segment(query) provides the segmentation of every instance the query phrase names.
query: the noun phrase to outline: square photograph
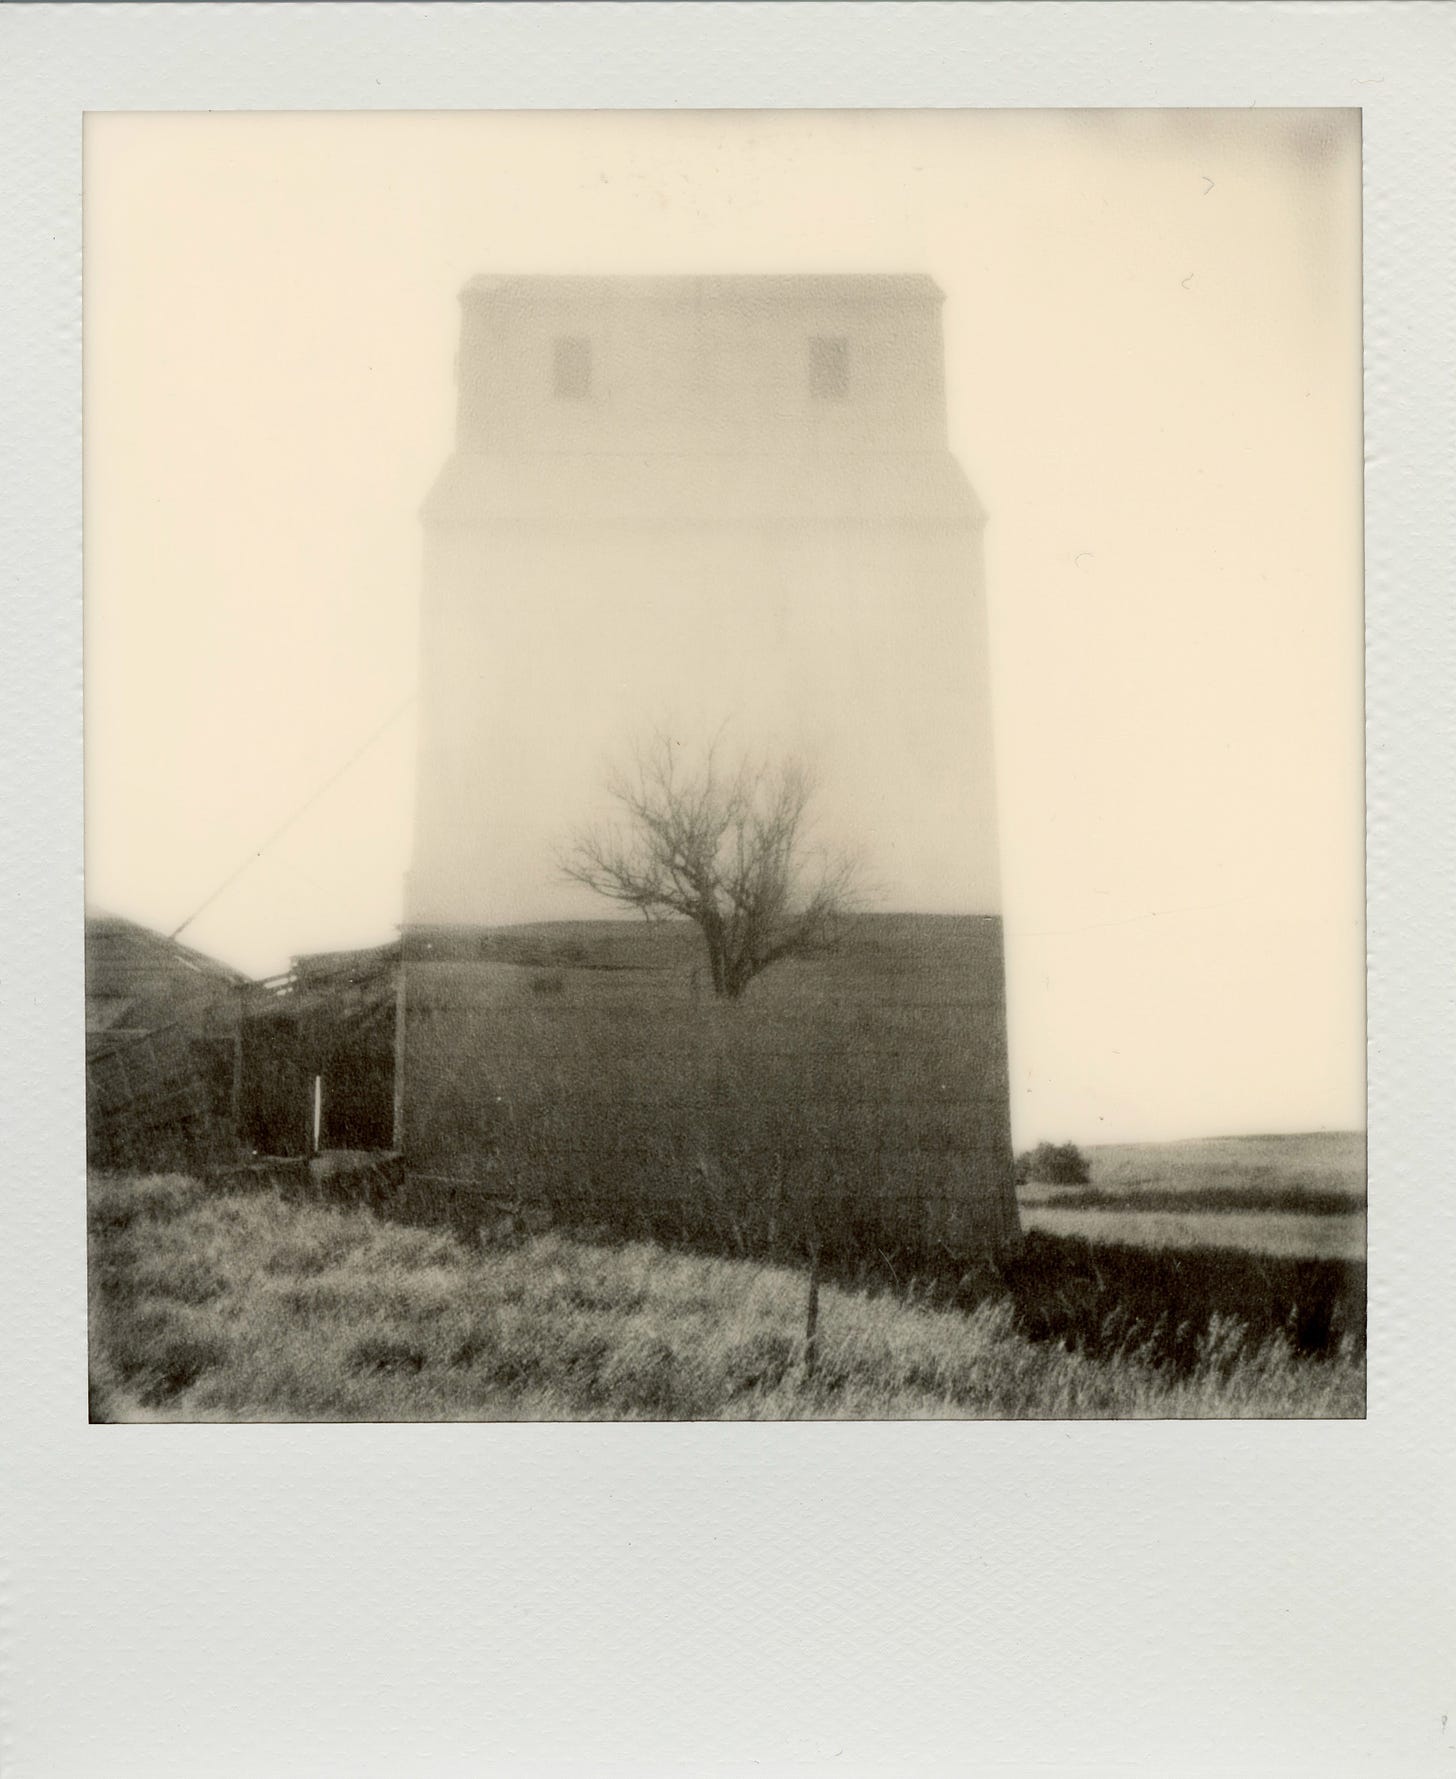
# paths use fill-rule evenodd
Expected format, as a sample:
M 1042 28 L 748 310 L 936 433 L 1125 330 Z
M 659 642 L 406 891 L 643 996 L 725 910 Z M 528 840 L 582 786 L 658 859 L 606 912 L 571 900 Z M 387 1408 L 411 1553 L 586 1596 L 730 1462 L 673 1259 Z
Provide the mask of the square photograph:
M 1364 802 L 1360 126 L 1355 110 L 90 115 L 85 126 L 84 306 L 86 1007 L 90 1413 L 93 1422 L 1358 1418 L 1365 1414 Z

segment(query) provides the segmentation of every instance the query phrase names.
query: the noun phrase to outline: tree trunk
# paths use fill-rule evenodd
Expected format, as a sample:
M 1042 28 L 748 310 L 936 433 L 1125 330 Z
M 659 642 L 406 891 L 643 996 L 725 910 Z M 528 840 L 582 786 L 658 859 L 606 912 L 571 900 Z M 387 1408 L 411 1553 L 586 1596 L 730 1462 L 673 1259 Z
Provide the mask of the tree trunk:
M 721 918 L 715 910 L 707 910 L 696 919 L 703 936 L 708 953 L 712 985 L 715 996 L 730 995 L 732 991 L 728 985 L 728 968 L 725 942 Z

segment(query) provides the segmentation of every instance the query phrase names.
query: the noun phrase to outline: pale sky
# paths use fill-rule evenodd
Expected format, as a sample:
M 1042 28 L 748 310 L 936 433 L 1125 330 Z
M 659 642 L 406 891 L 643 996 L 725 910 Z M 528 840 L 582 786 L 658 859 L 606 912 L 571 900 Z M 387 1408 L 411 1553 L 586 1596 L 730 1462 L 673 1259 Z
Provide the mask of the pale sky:
M 1363 1126 L 1363 900 L 1359 157 L 1356 113 L 836 113 L 91 116 L 85 125 L 87 901 L 170 931 L 341 763 L 413 685 L 420 578 L 419 506 L 452 443 L 458 289 L 478 272 L 926 271 L 943 286 L 951 443 L 984 502 L 1016 1143 Z M 187 942 L 263 974 L 295 953 L 386 940 L 397 925 L 410 836 L 414 727 L 404 720 L 186 931 Z

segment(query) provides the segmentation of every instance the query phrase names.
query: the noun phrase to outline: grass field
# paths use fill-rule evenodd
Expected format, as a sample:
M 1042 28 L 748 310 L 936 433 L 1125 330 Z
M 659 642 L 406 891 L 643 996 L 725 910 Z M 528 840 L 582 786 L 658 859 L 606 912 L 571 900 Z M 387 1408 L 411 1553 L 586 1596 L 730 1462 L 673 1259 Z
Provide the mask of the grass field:
M 1319 1359 L 1300 1355 L 1291 1339 L 1213 1313 L 1184 1344 L 1183 1363 L 1168 1364 L 1146 1324 L 1126 1323 L 1114 1340 L 1100 1302 L 1090 1300 L 1102 1337 L 1097 1351 L 1053 1334 L 1076 1326 L 1049 1314 L 1040 1340 L 1023 1331 L 1026 1303 L 1013 1292 L 965 1309 L 828 1285 L 822 1290 L 818 1368 L 806 1376 L 803 1345 L 804 1275 L 785 1268 L 671 1251 L 649 1243 L 591 1244 L 548 1235 L 497 1247 L 472 1247 L 447 1231 L 402 1227 L 360 1210 L 291 1203 L 273 1190 L 222 1194 L 184 1176 L 94 1178 L 90 1197 L 93 1420 L 755 1419 L 1361 1416 L 1365 1379 L 1358 1341 L 1334 1338 Z M 1116 1284 L 1117 1251 L 1089 1252 L 1097 1280 Z M 1159 1291 L 1154 1262 L 1121 1256 Z
M 1156 1247 L 1226 1247 L 1273 1254 L 1359 1260 L 1365 1249 L 1366 1148 L 1362 1133 L 1320 1132 L 1303 1134 L 1232 1137 L 1157 1144 L 1096 1146 L 1087 1150 L 1092 1180 L 1085 1186 L 1024 1185 L 1017 1190 L 1024 1226 L 1053 1234 Z
M 1023 1210 L 1023 1227 L 1059 1236 L 1081 1236 L 1093 1242 L 1128 1244 L 1153 1248 L 1223 1248 L 1281 1256 L 1359 1260 L 1365 1249 L 1365 1219 L 1363 1214 L 1291 1214 L 1275 1211 L 1184 1212 L 1070 1208 L 1030 1206 Z

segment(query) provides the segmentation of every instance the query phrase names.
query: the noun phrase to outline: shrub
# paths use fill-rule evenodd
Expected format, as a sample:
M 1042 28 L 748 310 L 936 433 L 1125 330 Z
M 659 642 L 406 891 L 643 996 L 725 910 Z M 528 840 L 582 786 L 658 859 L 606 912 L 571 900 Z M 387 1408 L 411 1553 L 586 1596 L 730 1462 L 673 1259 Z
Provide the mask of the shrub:
M 1073 1143 L 1058 1145 L 1043 1141 L 1034 1149 L 1017 1156 L 1015 1177 L 1017 1184 L 1035 1183 L 1065 1185 L 1082 1185 L 1090 1182 L 1090 1165 L 1084 1153 Z

